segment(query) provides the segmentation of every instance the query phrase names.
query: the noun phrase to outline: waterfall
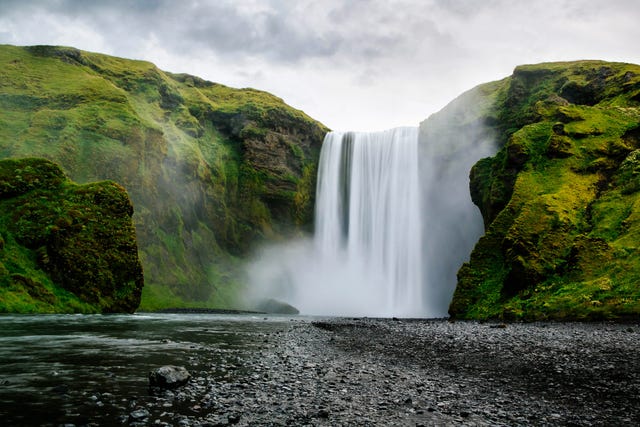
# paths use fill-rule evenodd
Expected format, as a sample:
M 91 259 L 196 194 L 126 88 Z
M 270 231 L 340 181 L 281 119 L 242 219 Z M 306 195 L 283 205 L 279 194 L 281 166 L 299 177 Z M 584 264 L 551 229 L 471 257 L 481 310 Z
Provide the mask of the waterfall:
M 323 288 L 331 292 L 326 296 L 336 299 L 350 298 L 352 306 L 348 312 L 384 316 L 419 316 L 424 314 L 423 301 L 420 199 L 418 168 L 418 128 L 398 128 L 382 132 L 370 133 L 348 132 L 331 132 L 325 139 L 320 158 L 316 204 L 316 226 L 314 245 L 318 266 L 317 273 L 324 282 Z
M 451 131 L 452 115 L 440 114 L 421 124 L 420 128 L 398 128 L 380 132 L 330 132 L 325 138 L 320 157 L 316 198 L 314 237 L 267 248 L 249 272 L 255 299 L 275 298 L 297 307 L 302 314 L 383 317 L 445 317 L 456 283 L 456 273 L 483 232 L 482 217 L 470 199 L 468 178 L 471 167 L 479 159 L 493 154 L 496 149 L 491 135 L 480 125 L 468 125 Z

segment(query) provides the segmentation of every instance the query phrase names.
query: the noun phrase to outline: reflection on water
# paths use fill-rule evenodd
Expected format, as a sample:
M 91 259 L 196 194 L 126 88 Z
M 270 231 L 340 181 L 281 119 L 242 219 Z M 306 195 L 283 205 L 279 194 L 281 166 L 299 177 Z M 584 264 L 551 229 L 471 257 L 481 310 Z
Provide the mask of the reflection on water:
M 265 334 L 282 329 L 289 322 L 289 318 L 273 317 L 267 318 L 242 315 L 179 314 L 138 314 L 134 315 L 72 315 L 0 316 L 0 425 L 57 425 L 72 419 L 80 423 L 95 422 L 102 424 L 113 424 L 136 396 L 148 395 L 148 372 L 153 368 L 170 364 L 185 366 L 189 370 L 206 370 L 224 380 L 225 367 L 241 368 L 243 356 L 260 348 Z

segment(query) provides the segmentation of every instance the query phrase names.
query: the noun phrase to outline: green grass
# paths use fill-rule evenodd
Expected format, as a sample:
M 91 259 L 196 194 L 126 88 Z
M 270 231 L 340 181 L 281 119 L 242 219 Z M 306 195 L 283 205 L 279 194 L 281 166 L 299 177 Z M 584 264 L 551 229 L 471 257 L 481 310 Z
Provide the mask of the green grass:
M 495 157 L 483 160 L 472 175 L 471 187 L 487 223 L 487 237 L 480 240 L 468 264 L 459 272 L 459 283 L 450 310 L 454 316 L 468 318 L 500 318 L 514 320 L 586 320 L 640 317 L 640 257 L 638 253 L 640 238 L 640 199 L 636 150 L 640 148 L 637 128 L 640 121 L 640 105 L 633 99 L 640 84 L 640 66 L 583 61 L 575 63 L 557 63 L 518 67 L 511 78 L 506 98 L 495 97 L 498 121 L 495 125 L 505 144 Z M 504 206 L 498 212 L 492 211 L 491 206 Z M 511 190 L 495 192 L 495 188 Z
M 315 183 L 308 171 L 315 165 L 326 128 L 273 95 L 253 89 L 236 89 L 205 81 L 194 76 L 167 73 L 149 63 L 76 50 L 72 48 L 43 46 L 25 48 L 0 45 L 0 156 L 6 158 L 37 156 L 57 162 L 74 181 L 83 183 L 108 179 L 122 184 L 130 194 L 134 207 L 140 254 L 149 286 L 158 286 L 159 292 L 145 292 L 145 297 L 168 289 L 186 304 L 206 303 L 210 295 L 224 295 L 228 281 L 210 278 L 207 271 L 229 256 L 241 256 L 255 244 L 267 238 L 281 238 L 292 231 L 310 225 L 313 202 L 309 187 Z M 281 151 L 276 165 L 261 164 L 251 152 L 267 145 Z M 290 182 L 294 182 L 291 192 L 277 193 L 281 182 Z M 287 215 L 273 215 L 274 210 Z

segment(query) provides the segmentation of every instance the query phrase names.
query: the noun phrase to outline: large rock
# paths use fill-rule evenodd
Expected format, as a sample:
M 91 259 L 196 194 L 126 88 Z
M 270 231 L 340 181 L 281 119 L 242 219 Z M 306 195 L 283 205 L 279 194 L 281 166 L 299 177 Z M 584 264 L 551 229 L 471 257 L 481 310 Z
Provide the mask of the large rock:
M 265 299 L 257 304 L 256 310 L 266 313 L 272 314 L 276 314 L 295 315 L 299 314 L 299 310 L 293 306 L 285 302 L 274 299 Z
M 153 370 L 149 374 L 149 384 L 151 387 L 155 387 L 171 389 L 185 385 L 191 377 L 190 373 L 184 367 L 169 365 L 167 365 Z

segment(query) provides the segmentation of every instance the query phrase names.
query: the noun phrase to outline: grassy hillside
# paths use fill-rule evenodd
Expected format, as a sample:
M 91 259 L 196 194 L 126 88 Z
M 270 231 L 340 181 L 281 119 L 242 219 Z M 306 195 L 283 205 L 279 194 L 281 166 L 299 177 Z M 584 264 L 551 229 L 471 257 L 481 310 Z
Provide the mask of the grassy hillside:
M 638 317 L 640 310 L 640 66 L 628 64 L 582 61 L 521 66 L 484 99 L 490 101 L 479 118 L 497 139 L 501 147 L 496 156 L 479 161 L 471 171 L 471 193 L 485 220 L 486 232 L 474 249 L 469 262 L 458 272 L 458 283 L 450 311 L 451 316 L 465 318 L 546 319 L 589 319 Z
M 131 218 L 132 206 L 125 190 L 119 185 L 109 181 L 80 185 L 70 182 L 57 165 L 42 159 L 0 160 L 0 312 L 133 312 L 138 306 L 143 285 L 142 269 L 138 258 L 135 232 Z
M 134 217 L 145 276 L 142 308 L 150 309 L 171 306 L 231 306 L 239 282 L 237 257 L 245 254 L 260 241 L 287 237 L 309 226 L 312 213 L 317 158 L 326 128 L 273 95 L 252 89 L 233 89 L 192 76 L 163 72 L 150 63 L 85 52 L 70 48 L 43 46 L 26 47 L 0 46 L 0 158 L 40 157 L 56 161 L 73 180 L 81 183 L 107 179 L 116 181 L 127 189 L 135 207 Z

